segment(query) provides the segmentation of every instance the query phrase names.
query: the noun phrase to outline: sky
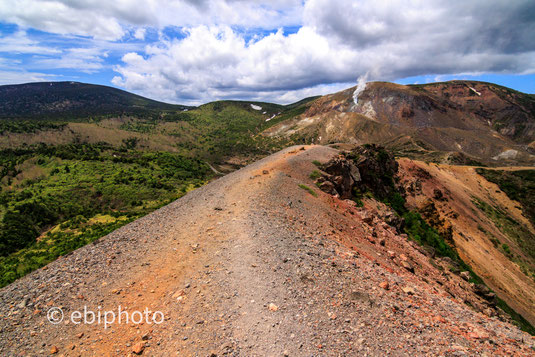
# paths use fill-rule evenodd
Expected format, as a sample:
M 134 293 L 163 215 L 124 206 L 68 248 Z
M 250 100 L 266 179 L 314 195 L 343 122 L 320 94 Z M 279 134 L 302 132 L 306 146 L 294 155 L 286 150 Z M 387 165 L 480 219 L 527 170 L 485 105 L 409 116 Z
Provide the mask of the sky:
M 535 93 L 535 1 L 531 0 L 409 0 L 270 0 L 0 0 L 0 84 L 14 84 L 41 81 L 77 81 L 112 86 L 165 102 L 195 105 L 215 100 L 234 99 L 290 103 L 309 96 L 330 93 L 356 85 L 358 79 L 370 81 L 379 80 L 408 84 L 463 79 L 490 81 L 528 93 Z

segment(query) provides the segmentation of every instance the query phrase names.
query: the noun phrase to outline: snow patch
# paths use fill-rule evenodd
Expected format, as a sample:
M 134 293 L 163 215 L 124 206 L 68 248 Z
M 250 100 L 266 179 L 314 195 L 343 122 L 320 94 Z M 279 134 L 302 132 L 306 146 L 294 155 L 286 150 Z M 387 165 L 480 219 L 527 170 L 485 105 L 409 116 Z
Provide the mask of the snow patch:
M 276 117 L 276 114 L 273 114 L 271 117 L 266 119 L 265 121 L 267 122 L 271 120 Z
M 481 96 L 481 93 L 474 89 L 473 87 L 469 87 L 469 89 L 479 96 Z
M 258 111 L 262 110 L 262 107 L 258 106 L 259 105 L 250 104 L 251 108 L 255 110 L 259 110 Z

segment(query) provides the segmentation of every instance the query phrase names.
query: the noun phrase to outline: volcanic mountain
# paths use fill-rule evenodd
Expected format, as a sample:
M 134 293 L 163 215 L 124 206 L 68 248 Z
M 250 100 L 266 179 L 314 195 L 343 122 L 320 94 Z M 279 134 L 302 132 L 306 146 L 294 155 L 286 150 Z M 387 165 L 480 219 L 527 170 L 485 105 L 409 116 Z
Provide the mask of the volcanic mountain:
M 361 92 L 355 87 L 330 95 L 324 96 L 311 103 L 309 109 L 302 115 L 269 128 L 264 134 L 269 137 L 299 138 L 306 142 L 322 144 L 338 143 L 380 143 L 396 151 L 401 155 L 416 157 L 428 160 L 458 163 L 480 161 L 490 164 L 513 162 L 535 163 L 535 96 L 522 93 L 490 83 L 466 81 L 452 81 L 450 82 L 408 86 L 382 82 L 369 82 Z

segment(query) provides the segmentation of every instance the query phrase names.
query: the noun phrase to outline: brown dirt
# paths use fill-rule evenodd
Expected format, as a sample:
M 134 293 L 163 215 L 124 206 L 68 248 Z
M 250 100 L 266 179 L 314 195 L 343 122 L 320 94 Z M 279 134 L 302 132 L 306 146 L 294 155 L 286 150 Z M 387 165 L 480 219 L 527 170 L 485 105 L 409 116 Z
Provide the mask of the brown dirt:
M 408 182 L 419 180 L 422 185 L 422 191 L 413 197 L 409 195 L 408 203 L 417 208 L 424 200 L 431 198 L 443 218 L 453 226 L 453 238 L 458 251 L 464 261 L 472 267 L 498 295 L 533 324 L 535 323 L 535 281 L 523 273 L 520 268 L 495 247 L 490 240 L 489 232 L 502 243 L 507 243 L 516 254 L 524 255 L 517 243 L 508 237 L 472 203 L 472 197 L 476 197 L 492 205 L 501 207 L 506 212 L 515 220 L 535 233 L 535 229 L 529 219 L 523 215 L 518 202 L 510 200 L 507 196 L 496 184 L 489 182 L 475 172 L 476 167 L 428 164 L 407 159 L 400 159 L 400 176 Z M 435 188 L 447 193 L 447 200 L 442 201 L 433 198 Z M 418 168 L 424 170 L 431 175 L 427 178 L 418 174 Z M 518 170 L 527 169 L 525 167 L 508 167 L 495 169 Z
M 319 191 L 308 176 L 314 169 L 313 160 L 326 161 L 336 154 L 336 149 L 317 146 L 289 148 L 194 191 L 177 201 L 120 229 L 92 244 L 64 257 L 0 290 L 0 355 L 46 355 L 54 349 L 66 356 L 108 356 L 132 354 L 134 349 L 151 356 L 187 356 L 226 355 L 238 356 L 383 355 L 479 355 L 484 352 L 493 355 L 533 355 L 533 339 L 510 324 L 472 310 L 463 301 L 470 301 L 474 307 L 485 303 L 471 292 L 467 282 L 444 269 L 445 263 L 438 259 L 433 261 L 418 247 L 381 220 L 380 213 L 384 207 L 369 199 L 361 209 L 350 201 L 343 201 Z M 85 306 L 93 310 L 115 310 L 120 305 L 130 311 L 162 311 L 167 319 L 161 325 L 114 324 L 107 330 L 101 325 L 49 324 L 45 314 L 51 306 L 62 307 L 66 315 Z M 307 185 L 316 192 L 317 198 L 300 187 L 299 183 Z

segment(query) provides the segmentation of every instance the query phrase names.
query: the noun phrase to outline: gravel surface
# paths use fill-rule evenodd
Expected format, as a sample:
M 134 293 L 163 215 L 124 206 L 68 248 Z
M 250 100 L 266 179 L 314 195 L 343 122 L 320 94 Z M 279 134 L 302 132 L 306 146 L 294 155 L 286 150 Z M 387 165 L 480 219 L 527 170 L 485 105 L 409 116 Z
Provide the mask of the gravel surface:
M 318 146 L 306 146 L 287 149 L 219 179 L 71 254 L 62 258 L 0 290 L 0 356 L 31 355 L 91 356 L 141 354 L 151 356 L 330 356 L 438 355 L 451 356 L 476 355 L 535 355 L 533 338 L 492 313 L 482 314 L 486 304 L 469 290 L 467 282 L 439 267 L 443 263 L 439 258 L 432 263 L 425 253 L 381 220 L 381 206 L 371 201 L 361 208 L 321 192 L 308 176 L 314 169 L 313 160 L 324 162 L 337 153 L 335 149 Z M 103 324 L 73 324 L 68 317 L 75 311 L 83 311 L 85 306 L 92 311 L 117 311 L 119 306 L 129 312 L 140 311 L 161 312 L 165 317 L 164 323 L 113 323 L 105 329 Z M 47 320 L 47 311 L 53 307 L 62 308 L 65 319 L 55 326 Z M 316 192 L 316 197 L 299 186 L 305 184 Z

